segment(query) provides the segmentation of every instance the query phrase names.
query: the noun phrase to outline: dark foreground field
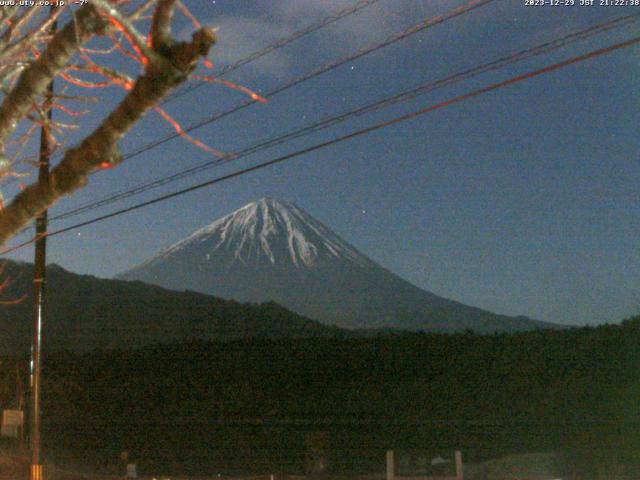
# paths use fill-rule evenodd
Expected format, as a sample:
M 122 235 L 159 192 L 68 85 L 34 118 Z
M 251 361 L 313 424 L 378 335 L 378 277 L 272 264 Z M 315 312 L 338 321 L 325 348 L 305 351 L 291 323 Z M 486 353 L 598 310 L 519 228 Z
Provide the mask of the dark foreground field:
M 132 351 L 102 351 L 85 354 L 50 352 L 45 364 L 44 439 L 48 460 L 59 465 L 91 465 L 102 471 L 117 469 L 120 454 L 126 450 L 141 472 L 222 476 L 262 474 L 305 475 L 313 457 L 323 457 L 326 475 L 360 475 L 384 471 L 384 453 L 388 449 L 437 455 L 461 449 L 467 464 L 477 464 L 502 457 L 533 452 L 555 452 L 567 478 L 593 479 L 601 469 L 624 470 L 620 478 L 639 479 L 640 439 L 638 424 L 640 417 L 640 323 L 637 318 L 619 326 L 483 336 L 473 334 L 443 335 L 420 334 L 382 335 L 374 338 L 256 339 L 154 346 Z M 7 358 L 1 365 L 1 402 L 10 407 L 15 400 L 15 361 Z

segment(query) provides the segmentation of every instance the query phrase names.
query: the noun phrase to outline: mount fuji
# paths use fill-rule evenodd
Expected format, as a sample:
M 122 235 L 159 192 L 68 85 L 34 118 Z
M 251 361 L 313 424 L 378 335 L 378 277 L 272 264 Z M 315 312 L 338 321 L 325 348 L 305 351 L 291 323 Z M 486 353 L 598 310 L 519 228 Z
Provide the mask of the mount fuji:
M 249 204 L 211 223 L 141 264 L 119 275 L 121 280 L 138 280 L 175 290 L 190 290 L 244 302 L 274 301 L 304 316 L 329 324 L 347 328 L 370 329 L 383 328 L 448 332 L 471 329 L 477 332 L 519 331 L 556 326 L 527 318 L 499 315 L 438 296 L 413 285 L 376 263 L 293 203 L 265 198 Z

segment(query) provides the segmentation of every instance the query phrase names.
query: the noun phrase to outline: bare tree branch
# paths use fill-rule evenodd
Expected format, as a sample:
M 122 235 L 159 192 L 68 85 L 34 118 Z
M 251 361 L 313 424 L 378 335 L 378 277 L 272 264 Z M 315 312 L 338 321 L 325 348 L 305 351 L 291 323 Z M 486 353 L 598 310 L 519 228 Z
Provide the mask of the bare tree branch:
M 194 32 L 191 42 L 180 42 L 153 54 L 147 66 L 144 75 L 137 80 L 131 90 L 113 112 L 107 116 L 100 126 L 83 141 L 78 147 L 67 150 L 62 160 L 52 171 L 47 180 L 33 184 L 16 196 L 10 204 L 0 211 L 0 245 L 16 233 L 32 219 L 51 205 L 62 196 L 69 194 L 86 183 L 88 175 L 97 168 L 104 168 L 118 163 L 121 159 L 118 150 L 118 142 L 141 117 L 180 83 L 184 81 L 195 68 L 199 59 L 205 57 L 215 41 L 215 37 L 212 30 L 204 28 Z M 5 122 L 0 109 L 0 127 Z M 77 23 L 88 21 L 86 17 Z M 57 50 L 64 49 L 64 45 L 60 45 Z M 1 133 L 9 128 L 5 126 Z M 62 41 L 56 36 L 58 43 Z M 53 49 L 53 44 L 47 50 Z
M 76 16 L 77 21 L 69 23 L 53 37 L 46 49 L 34 63 L 21 74 L 17 84 L 5 98 L 0 108 L 0 145 L 4 144 L 15 129 L 19 121 L 24 118 L 50 82 L 69 62 L 73 55 L 78 52 L 80 46 L 91 38 L 95 33 L 105 28 L 105 21 L 97 12 L 91 4 L 87 4 L 79 9 Z
M 130 21 L 134 21 L 140 18 L 157 0 L 148 0 L 134 10 L 134 12 L 129 15 L 129 19 Z
M 171 38 L 171 23 L 175 8 L 176 0 L 159 0 L 153 16 L 151 30 L 151 38 L 152 46 L 156 51 L 170 46 Z
M 129 19 L 124 16 L 106 0 L 92 0 L 92 4 L 106 15 L 115 27 L 123 32 L 127 37 L 136 51 L 142 56 L 143 63 L 154 60 L 154 53 L 149 46 L 144 36 L 138 32 L 136 28 Z
M 28 50 L 29 47 L 38 42 L 50 40 L 49 28 L 53 22 L 57 20 L 63 9 L 58 9 L 51 15 L 34 30 L 23 36 L 22 38 L 10 45 L 6 45 L 1 52 L 3 59 L 11 58 Z

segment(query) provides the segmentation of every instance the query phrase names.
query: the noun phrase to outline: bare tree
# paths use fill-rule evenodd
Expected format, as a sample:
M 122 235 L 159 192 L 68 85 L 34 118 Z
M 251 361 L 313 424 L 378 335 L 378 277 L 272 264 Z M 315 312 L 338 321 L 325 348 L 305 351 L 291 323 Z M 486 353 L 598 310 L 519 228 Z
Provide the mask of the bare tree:
M 0 246 L 23 228 L 31 220 L 62 197 L 85 185 L 89 174 L 95 170 L 114 166 L 122 160 L 117 143 L 148 110 L 154 108 L 182 134 L 180 126 L 158 104 L 167 94 L 191 75 L 200 60 L 205 59 L 215 40 L 214 30 L 201 26 L 179 0 L 147 0 L 134 4 L 125 0 L 90 0 L 73 10 L 69 4 L 50 9 L 45 7 L 0 6 L 0 83 L 4 94 L 0 108 L 0 180 L 6 180 L 21 174 L 17 165 L 22 161 L 21 152 L 35 130 L 44 125 L 53 148 L 62 153 L 62 157 L 46 178 L 27 186 L 0 210 Z M 51 107 L 72 118 L 80 114 L 73 106 L 73 102 L 87 102 L 89 95 L 66 95 L 66 89 L 53 96 L 47 96 L 47 87 L 55 77 L 73 89 L 108 88 L 115 87 L 123 90 L 123 97 L 119 104 L 102 118 L 97 128 L 83 134 L 83 139 L 73 147 L 66 148 L 62 139 L 69 128 L 81 129 L 77 122 L 50 121 L 46 113 Z M 191 41 L 178 41 L 172 37 L 172 21 L 176 8 L 188 16 L 195 26 Z M 115 67 L 114 55 L 136 62 L 139 72 L 133 75 Z M 64 23 L 54 32 L 51 28 L 53 22 Z M 138 28 L 146 25 L 147 33 L 143 34 Z

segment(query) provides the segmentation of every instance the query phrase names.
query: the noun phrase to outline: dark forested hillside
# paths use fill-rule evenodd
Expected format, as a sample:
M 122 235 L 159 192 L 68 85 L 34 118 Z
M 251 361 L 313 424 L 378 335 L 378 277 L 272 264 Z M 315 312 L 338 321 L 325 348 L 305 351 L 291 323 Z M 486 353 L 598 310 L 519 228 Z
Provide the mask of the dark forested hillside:
M 341 334 L 339 329 L 325 326 L 289 311 L 274 303 L 246 305 L 193 292 L 176 292 L 141 283 L 101 279 L 92 276 L 75 274 L 51 264 L 47 269 L 47 312 L 44 330 L 47 350 L 69 349 L 82 352 L 97 349 L 140 347 L 144 345 L 188 341 L 194 339 L 221 339 L 255 337 L 290 337 Z M 2 277 L 13 282 L 2 294 L 2 300 L 12 300 L 27 296 L 23 301 L 15 305 L 5 305 L 0 310 L 0 353 L 28 353 L 31 328 L 32 264 L 7 262 Z
M 125 447 L 145 462 L 172 462 L 182 468 L 207 465 L 228 471 L 238 469 L 302 468 L 305 440 L 312 432 L 326 432 L 333 469 L 380 468 L 385 448 L 462 448 L 468 461 L 509 453 L 546 450 L 567 452 L 584 462 L 613 456 L 633 465 L 638 459 L 640 440 L 636 427 L 640 416 L 638 400 L 640 393 L 640 318 L 618 326 L 486 336 L 472 335 L 390 334 L 367 339 L 248 339 L 223 342 L 197 342 L 148 347 L 134 351 L 106 351 L 84 355 L 59 353 L 48 357 L 45 374 L 50 386 L 45 392 L 47 441 L 58 448 L 71 445 L 110 458 Z

